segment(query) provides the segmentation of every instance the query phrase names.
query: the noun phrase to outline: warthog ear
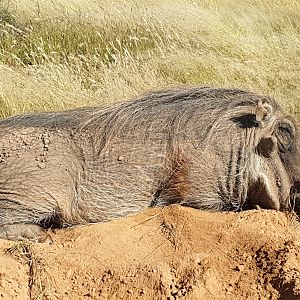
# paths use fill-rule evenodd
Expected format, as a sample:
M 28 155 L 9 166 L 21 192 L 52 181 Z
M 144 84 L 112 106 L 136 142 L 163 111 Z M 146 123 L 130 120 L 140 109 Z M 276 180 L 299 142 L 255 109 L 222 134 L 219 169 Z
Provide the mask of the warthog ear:
M 273 115 L 273 111 L 272 107 L 267 101 L 267 99 L 260 99 L 258 102 L 256 107 L 250 106 L 239 108 L 236 112 L 237 115 L 231 118 L 231 120 L 238 124 L 239 127 L 244 128 L 248 128 L 257 127 L 262 128 L 266 127 L 271 120 Z
M 273 110 L 271 106 L 267 101 L 266 99 L 262 99 L 258 101 L 256 111 L 255 113 L 257 122 L 261 128 L 265 127 L 267 124 L 271 119 L 273 114 Z

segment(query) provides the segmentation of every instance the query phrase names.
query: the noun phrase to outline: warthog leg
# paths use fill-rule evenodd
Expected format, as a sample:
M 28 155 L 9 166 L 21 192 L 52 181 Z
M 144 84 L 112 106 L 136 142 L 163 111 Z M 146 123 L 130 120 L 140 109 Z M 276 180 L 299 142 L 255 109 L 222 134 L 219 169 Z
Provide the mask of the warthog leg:
M 45 229 L 40 226 L 36 224 L 13 224 L 9 225 L 4 225 L 0 226 L 0 238 L 11 240 L 23 240 L 27 239 L 36 242 L 47 242 L 52 243 L 52 240 L 50 236 L 45 230 Z

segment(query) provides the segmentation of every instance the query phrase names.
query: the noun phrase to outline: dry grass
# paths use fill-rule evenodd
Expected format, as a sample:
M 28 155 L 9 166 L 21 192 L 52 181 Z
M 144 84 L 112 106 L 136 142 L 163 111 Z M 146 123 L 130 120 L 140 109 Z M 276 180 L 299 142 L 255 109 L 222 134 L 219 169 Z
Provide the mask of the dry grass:
M 13 256 L 17 260 L 22 262 L 28 265 L 28 292 L 30 300 L 37 300 L 44 299 L 44 292 L 48 288 L 44 286 L 43 277 L 44 261 L 40 258 L 36 256 L 33 250 L 33 243 L 26 241 L 21 241 L 19 242 L 15 242 L 10 248 L 6 249 L 5 254 Z
M 182 1 L 134 0 L 130 1 L 56 0 L 0 0 L 0 117 L 27 111 L 59 110 L 71 107 L 114 102 L 124 100 L 149 90 L 182 84 L 207 85 L 244 88 L 271 95 L 280 101 L 291 113 L 300 115 L 300 88 L 299 81 L 300 71 L 300 1 L 286 0 L 246 1 L 226 0 L 202 1 L 198 0 Z

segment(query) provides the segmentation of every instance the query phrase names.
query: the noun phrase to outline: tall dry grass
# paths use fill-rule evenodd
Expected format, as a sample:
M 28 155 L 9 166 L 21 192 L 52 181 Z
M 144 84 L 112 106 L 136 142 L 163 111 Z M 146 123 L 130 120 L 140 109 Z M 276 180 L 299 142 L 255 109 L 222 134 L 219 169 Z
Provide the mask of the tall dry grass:
M 300 116 L 300 2 L 292 0 L 253 0 L 249 1 L 227 0 L 202 1 L 198 0 L 182 1 L 135 0 L 129 1 L 81 0 L 0 0 L 0 117 L 27 111 L 58 110 L 73 107 L 122 101 L 149 90 L 184 84 L 193 85 L 207 85 L 244 88 L 271 95 L 280 101 L 289 112 Z

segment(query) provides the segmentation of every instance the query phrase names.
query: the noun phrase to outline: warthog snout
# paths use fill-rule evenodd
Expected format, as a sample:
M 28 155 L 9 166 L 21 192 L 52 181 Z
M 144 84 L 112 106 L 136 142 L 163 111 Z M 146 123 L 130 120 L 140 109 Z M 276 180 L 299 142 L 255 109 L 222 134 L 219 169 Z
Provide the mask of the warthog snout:
M 271 98 L 240 90 L 202 87 L 192 87 L 150 93 L 134 100 L 106 108 L 92 107 L 53 113 L 38 113 L 16 116 L 0 121 L 0 238 L 15 239 L 27 238 L 40 241 L 48 238 L 45 228 L 104 221 L 134 213 L 151 206 L 163 206 L 175 203 L 201 209 L 220 210 L 240 210 L 257 206 L 279 210 L 290 210 L 297 207 L 298 199 L 296 195 L 300 190 L 299 125 L 293 118 L 286 116 L 276 101 Z

